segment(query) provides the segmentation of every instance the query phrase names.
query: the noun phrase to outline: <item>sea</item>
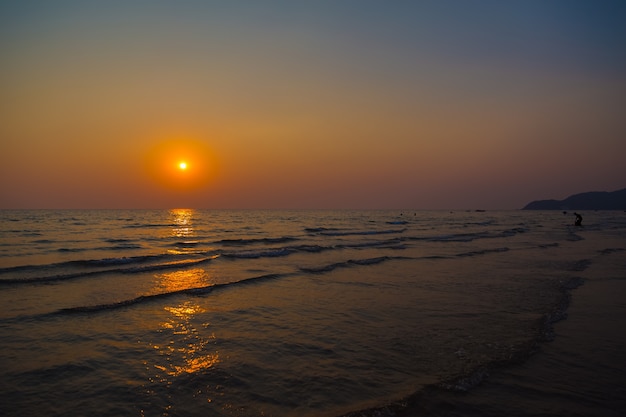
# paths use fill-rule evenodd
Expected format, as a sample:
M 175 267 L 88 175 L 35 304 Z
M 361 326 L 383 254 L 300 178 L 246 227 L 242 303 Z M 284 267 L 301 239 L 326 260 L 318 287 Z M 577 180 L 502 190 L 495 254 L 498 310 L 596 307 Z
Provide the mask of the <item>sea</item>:
M 621 211 L 583 211 L 583 225 L 576 228 L 572 211 L 513 211 L 215 210 L 174 209 L 170 210 L 0 210 L 0 415 L 5 416 L 447 416 L 626 415 L 626 371 L 622 323 L 626 313 L 626 292 L 626 213 Z M 606 339 L 584 333 L 583 328 L 607 333 Z M 585 300 L 598 302 L 582 315 Z

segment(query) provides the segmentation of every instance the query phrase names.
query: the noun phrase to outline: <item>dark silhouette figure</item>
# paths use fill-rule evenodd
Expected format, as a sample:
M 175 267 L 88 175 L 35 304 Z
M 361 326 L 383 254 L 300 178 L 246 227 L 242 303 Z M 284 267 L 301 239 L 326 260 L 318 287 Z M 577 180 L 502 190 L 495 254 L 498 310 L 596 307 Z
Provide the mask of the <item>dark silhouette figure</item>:
M 575 217 L 576 215 L 575 226 L 581 226 L 582 224 L 582 216 L 580 214 L 576 213 L 574 213 Z

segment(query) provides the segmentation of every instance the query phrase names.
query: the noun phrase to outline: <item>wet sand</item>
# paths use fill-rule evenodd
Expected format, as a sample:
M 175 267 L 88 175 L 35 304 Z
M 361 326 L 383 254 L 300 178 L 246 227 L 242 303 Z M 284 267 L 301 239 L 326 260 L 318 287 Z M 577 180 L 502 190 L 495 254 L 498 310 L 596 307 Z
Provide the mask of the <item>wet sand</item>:
M 550 319 L 543 331 L 546 340 L 538 342 L 535 353 L 516 362 L 477 371 L 473 376 L 451 383 L 462 389 L 443 388 L 438 385 L 430 386 L 407 398 L 382 407 L 347 414 L 348 417 L 372 416 L 381 417 L 502 417 L 572 416 L 577 417 L 622 417 L 626 415 L 626 332 L 622 329 L 626 318 L 626 245 L 621 237 L 611 241 L 599 239 L 591 233 L 584 233 L 588 236 L 580 241 L 575 240 L 568 245 L 568 255 L 581 260 L 579 269 L 572 270 L 564 292 L 563 303 Z
M 617 417 L 626 415 L 626 333 L 623 329 L 626 318 L 626 250 L 596 250 L 590 267 L 575 274 L 586 281 L 583 285 L 571 291 L 571 299 L 566 319 L 554 324 L 555 337 L 553 341 L 540 344 L 540 350 L 523 363 L 494 370 L 480 385 L 466 393 L 458 393 L 435 390 L 420 396 L 414 404 L 399 412 L 386 414 L 406 417 L 421 416 L 508 416 L 512 417 L 553 416 Z

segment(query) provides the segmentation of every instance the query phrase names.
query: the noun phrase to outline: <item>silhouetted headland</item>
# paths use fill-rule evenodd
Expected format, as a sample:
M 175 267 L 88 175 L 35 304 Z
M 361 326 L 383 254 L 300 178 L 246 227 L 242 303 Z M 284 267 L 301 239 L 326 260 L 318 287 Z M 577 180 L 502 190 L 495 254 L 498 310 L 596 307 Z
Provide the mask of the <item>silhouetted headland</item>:
M 524 207 L 523 210 L 626 210 L 626 188 L 621 190 L 610 192 L 588 192 L 572 195 L 563 200 L 539 200 L 531 202 Z

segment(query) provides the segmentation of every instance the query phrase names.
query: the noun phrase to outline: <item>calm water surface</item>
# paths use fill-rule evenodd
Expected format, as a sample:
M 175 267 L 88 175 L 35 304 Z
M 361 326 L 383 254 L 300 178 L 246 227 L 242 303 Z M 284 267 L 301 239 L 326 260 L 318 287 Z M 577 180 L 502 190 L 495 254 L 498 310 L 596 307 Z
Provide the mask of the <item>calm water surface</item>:
M 262 211 L 208 211 L 183 209 L 155 211 L 0 211 L 0 411 L 3 415 L 94 416 L 335 416 L 392 402 L 434 386 L 448 390 L 471 389 L 487 366 L 517 362 L 535 352 L 537 343 L 551 338 L 549 317 L 563 308 L 564 291 L 581 284 L 577 276 L 604 252 L 626 248 L 626 213 L 616 212 L 584 213 L 584 228 L 573 227 L 573 218 L 560 212 Z M 582 241 L 598 240 L 593 252 L 577 250 Z

